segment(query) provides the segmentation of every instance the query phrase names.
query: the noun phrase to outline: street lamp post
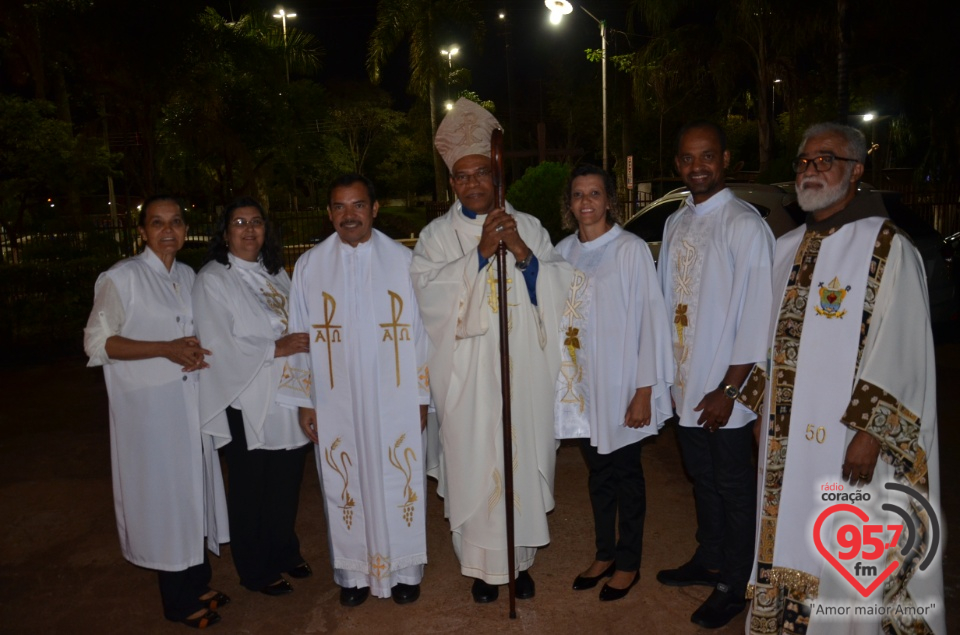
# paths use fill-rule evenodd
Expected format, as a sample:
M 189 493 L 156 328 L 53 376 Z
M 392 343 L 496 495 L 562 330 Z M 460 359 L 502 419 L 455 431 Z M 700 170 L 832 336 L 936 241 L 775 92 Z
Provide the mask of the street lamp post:
M 877 123 L 885 119 L 889 118 L 889 115 L 878 115 L 875 113 L 871 112 L 862 115 L 862 122 L 870 124 L 870 139 L 867 153 L 871 160 L 872 183 L 876 186 L 881 186 L 879 181 L 881 165 L 883 162 L 879 155 L 880 146 L 877 142 L 876 129 Z
M 599 25 L 602 44 L 602 119 L 603 153 L 603 169 L 608 170 L 607 124 L 608 120 L 607 111 L 607 56 L 606 25 L 605 20 L 600 20 L 584 7 L 579 7 Z M 551 11 L 550 20 L 553 25 L 559 24 L 563 16 L 569 14 L 573 11 L 572 4 L 567 0 L 544 0 L 544 4 Z
M 452 78 L 452 57 L 459 53 L 459 49 L 456 45 L 452 45 L 449 49 L 441 49 L 440 53 L 447 57 L 448 63 L 447 90 L 447 98 L 448 102 L 452 102 L 451 97 L 450 86 Z
M 297 14 L 295 13 L 287 13 L 282 7 L 278 8 L 278 13 L 274 14 L 273 17 L 281 19 L 282 23 L 282 27 L 284 50 L 284 57 L 287 83 L 289 84 L 290 80 L 289 75 L 289 65 L 287 51 L 287 35 L 286 22 L 287 18 L 295 18 Z
M 775 121 L 776 114 L 775 109 L 775 92 L 776 84 L 783 82 L 781 79 L 774 79 L 772 84 L 771 91 L 771 118 Z

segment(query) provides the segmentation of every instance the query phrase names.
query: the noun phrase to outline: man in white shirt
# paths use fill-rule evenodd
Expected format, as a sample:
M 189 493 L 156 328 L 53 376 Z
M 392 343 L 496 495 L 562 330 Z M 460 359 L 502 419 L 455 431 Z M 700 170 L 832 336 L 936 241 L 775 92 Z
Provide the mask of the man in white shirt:
M 659 571 L 657 581 L 670 586 L 706 585 L 715 589 L 690 619 L 704 628 L 720 628 L 743 610 L 752 549 L 756 493 L 753 463 L 753 421 L 756 415 L 737 401 L 740 389 L 754 365 L 766 359 L 767 308 L 771 301 L 770 270 L 774 239 L 771 231 L 754 208 L 734 196 L 725 186 L 724 171 L 731 160 L 723 131 L 711 122 L 699 121 L 684 125 L 679 134 L 675 166 L 691 193 L 681 208 L 667 219 L 658 269 L 667 309 L 670 313 L 676 371 L 672 392 L 679 421 L 678 438 L 685 468 L 693 481 L 697 516 L 698 549 L 690 561 L 675 569 Z
M 330 187 L 328 212 L 336 233 L 301 256 L 295 268 L 290 295 L 289 329 L 310 334 L 310 353 L 293 356 L 283 374 L 278 402 L 300 407 L 300 427 L 317 446 L 317 465 L 322 483 L 334 579 L 341 588 L 340 603 L 352 607 L 363 603 L 370 593 L 404 604 L 418 600 L 426 557 L 424 466 L 422 435 L 430 395 L 426 362 L 428 345 L 409 276 L 411 252 L 372 227 L 379 209 L 372 181 L 358 174 L 338 177 Z
M 429 363 L 442 443 L 438 491 L 443 497 L 462 574 L 475 578 L 471 594 L 477 603 L 493 602 L 498 596 L 498 588 L 516 574 L 516 598 L 532 598 L 536 589 L 529 573 L 538 547 L 550 542 L 546 514 L 554 507 L 553 490 L 556 449 L 553 414 L 554 384 L 559 371 L 559 317 L 572 277 L 572 269 L 554 250 L 547 233 L 535 218 L 507 207 L 496 208 L 490 157 L 491 132 L 500 125 L 486 110 L 469 100 L 460 99 L 437 130 L 436 146 L 451 172 L 450 182 L 458 198 L 446 214 L 430 223 L 420 234 L 411 271 L 425 326 L 433 346 Z M 509 310 L 514 468 L 516 571 L 508 572 L 503 481 L 503 449 L 498 310 Z M 508 308 L 498 307 L 495 253 L 501 238 L 507 247 Z

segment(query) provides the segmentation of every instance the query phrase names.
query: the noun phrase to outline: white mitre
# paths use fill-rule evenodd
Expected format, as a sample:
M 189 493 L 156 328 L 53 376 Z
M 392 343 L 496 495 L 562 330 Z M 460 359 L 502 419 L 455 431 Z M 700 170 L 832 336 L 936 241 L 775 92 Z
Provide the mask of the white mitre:
M 435 141 L 436 148 L 451 172 L 455 163 L 464 156 L 473 155 L 490 156 L 491 144 L 491 134 L 494 130 L 502 127 L 495 117 L 488 111 L 469 99 L 460 98 L 447 114 L 438 128 Z

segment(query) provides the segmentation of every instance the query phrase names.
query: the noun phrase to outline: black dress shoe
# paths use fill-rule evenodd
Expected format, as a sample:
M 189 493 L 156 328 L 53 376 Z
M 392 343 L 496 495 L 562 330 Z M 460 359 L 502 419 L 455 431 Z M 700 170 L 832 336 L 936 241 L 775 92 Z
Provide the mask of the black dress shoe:
M 627 595 L 632 587 L 639 581 L 640 574 L 638 569 L 632 582 L 627 587 L 622 589 L 610 587 L 609 584 L 604 584 L 599 595 L 599 600 L 604 602 L 609 601 L 613 601 L 621 599 Z
M 420 597 L 420 585 L 410 585 L 399 583 L 391 588 L 391 595 L 394 602 L 398 604 L 406 604 L 414 602 Z
M 712 572 L 700 565 L 690 561 L 675 569 L 662 570 L 657 574 L 656 579 L 662 584 L 670 586 L 680 586 L 700 585 L 714 587 L 719 581 L 719 572 Z
M 529 599 L 535 597 L 535 584 L 528 571 L 521 571 L 518 576 L 515 582 L 515 597 L 518 599 Z
M 301 579 L 309 577 L 312 575 L 312 570 L 308 563 L 304 562 L 286 572 L 291 578 Z
M 260 592 L 269 596 L 279 596 L 288 594 L 293 592 L 293 588 L 286 579 L 280 578 L 279 580 L 260 589 Z
M 719 583 L 709 597 L 691 616 L 691 622 L 704 628 L 713 629 L 722 627 L 728 623 L 737 615 L 743 611 L 746 605 L 743 593 L 732 593 L 728 585 Z
M 360 605 L 365 602 L 369 595 L 369 587 L 358 588 L 354 587 L 341 587 L 340 596 L 340 604 L 349 607 L 355 607 Z
M 497 586 L 491 585 L 478 578 L 474 581 L 471 592 L 474 601 L 481 604 L 495 601 L 498 597 L 498 590 Z
M 603 578 L 612 576 L 615 571 L 615 562 L 612 562 L 607 569 L 603 571 L 600 575 L 592 577 L 582 576 L 577 576 L 573 583 L 572 590 L 586 590 L 594 588 L 599 582 Z

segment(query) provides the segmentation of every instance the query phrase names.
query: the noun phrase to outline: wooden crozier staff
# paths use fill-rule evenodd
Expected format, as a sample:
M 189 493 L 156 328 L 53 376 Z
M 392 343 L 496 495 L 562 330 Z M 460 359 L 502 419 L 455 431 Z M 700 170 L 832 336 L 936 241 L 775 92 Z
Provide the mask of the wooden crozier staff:
M 514 575 L 515 562 L 514 511 L 513 504 L 514 494 L 512 460 L 513 456 L 512 443 L 511 396 L 510 387 L 510 367 L 508 331 L 507 274 L 507 249 L 504 241 L 500 239 L 497 251 L 498 282 L 497 287 L 498 295 L 502 401 L 504 490 L 508 569 L 509 615 L 511 619 L 516 619 L 516 583 Z M 491 132 L 491 164 L 495 193 L 495 208 L 505 208 L 505 194 L 503 152 L 503 131 L 498 128 Z

